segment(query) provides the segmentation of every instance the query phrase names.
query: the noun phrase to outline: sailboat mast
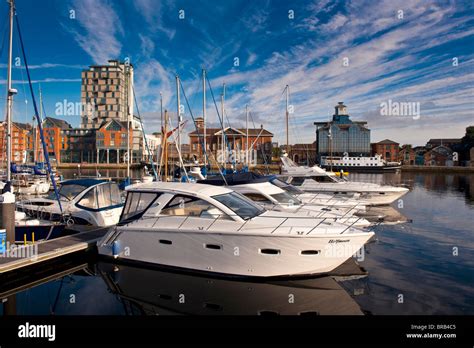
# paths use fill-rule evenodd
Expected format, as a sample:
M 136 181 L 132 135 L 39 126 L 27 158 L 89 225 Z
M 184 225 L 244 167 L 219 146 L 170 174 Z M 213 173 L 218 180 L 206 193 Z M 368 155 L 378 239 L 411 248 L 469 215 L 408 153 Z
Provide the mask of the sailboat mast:
M 176 75 L 176 83 L 177 103 L 177 118 L 178 126 L 177 133 L 178 131 L 177 138 L 177 147 L 179 150 L 180 152 L 181 148 L 181 122 L 180 103 L 180 80 L 178 75 Z
M 206 113 L 206 70 L 202 68 L 203 96 L 203 133 L 204 137 L 203 142 L 203 149 L 202 153 L 204 157 L 204 165 L 206 169 L 207 167 L 207 158 L 206 154 L 207 148 L 207 128 L 206 124 L 207 120 Z
M 286 151 L 289 156 L 289 109 L 289 87 L 290 86 L 286 85 Z
M 130 161 L 131 163 L 130 154 L 130 112 L 128 112 L 127 115 L 127 178 L 130 178 Z
M 165 110 L 164 119 L 164 181 L 166 182 L 168 179 L 168 140 L 167 133 L 168 115 L 167 110 Z
M 42 92 L 41 88 L 39 85 L 39 90 L 40 106 L 40 111 L 39 109 L 40 116 L 40 120 L 42 123 L 43 117 L 43 109 Z M 41 161 L 42 162 L 44 162 L 43 158 Z
M 248 124 L 249 120 L 248 103 L 246 106 L 246 157 L 247 167 L 248 169 L 250 165 L 249 152 L 249 131 Z
M 222 135 L 221 139 L 222 149 L 222 163 L 224 170 L 226 167 L 225 148 L 225 139 L 224 128 L 225 130 L 224 123 L 225 101 L 225 82 L 223 85 L 223 91 L 221 95 L 221 106 L 222 126 Z
M 7 175 L 6 179 L 7 183 L 7 187 L 9 187 L 11 182 L 11 172 L 12 150 L 11 133 L 13 100 L 13 96 L 17 91 L 12 89 L 12 54 L 13 32 L 14 5 L 14 0 L 9 1 L 10 6 L 9 19 L 9 48 L 8 59 L 7 82 L 7 111 L 6 115 L 7 131 L 7 142 L 6 146 L 7 158 Z
M 163 99 L 162 92 L 160 92 L 160 108 L 161 124 L 161 130 L 163 130 Z

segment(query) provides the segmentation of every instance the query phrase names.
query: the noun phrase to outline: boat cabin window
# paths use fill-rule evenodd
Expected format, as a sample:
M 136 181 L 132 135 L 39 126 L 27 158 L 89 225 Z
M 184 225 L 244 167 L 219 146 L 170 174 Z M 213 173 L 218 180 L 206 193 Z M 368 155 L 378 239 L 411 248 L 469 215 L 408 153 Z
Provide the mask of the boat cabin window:
M 128 192 L 127 199 L 122 214 L 120 221 L 130 220 L 132 217 L 139 218 L 157 198 L 160 195 L 156 193 L 138 192 Z
M 101 210 L 114 208 L 122 206 L 122 202 L 119 189 L 117 184 L 113 183 L 106 183 L 94 187 L 87 192 L 76 205 L 86 209 L 98 211 Z
M 213 196 L 214 200 L 215 199 L 230 209 L 236 214 L 245 220 L 250 219 L 263 213 L 266 210 L 260 206 L 244 196 L 236 192 L 230 192 L 230 193 L 219 195 Z
M 187 196 L 181 195 L 177 195 L 162 209 L 161 214 L 165 215 L 178 216 L 188 216 L 214 219 L 219 218 L 230 219 L 226 214 L 207 201 L 194 197 Z
M 283 192 L 279 193 L 270 195 L 281 204 L 295 205 L 299 205 L 302 203 L 296 197 L 292 195 L 287 192 Z
M 301 186 L 307 178 L 305 177 L 292 177 L 290 183 L 294 186 Z
M 261 203 L 271 204 L 272 203 L 268 198 L 261 194 L 257 193 L 244 193 L 243 195 L 247 197 L 253 201 Z
M 336 179 L 331 176 L 327 176 L 326 175 L 322 176 L 313 176 L 310 178 L 317 182 L 328 183 L 333 183 L 337 181 Z

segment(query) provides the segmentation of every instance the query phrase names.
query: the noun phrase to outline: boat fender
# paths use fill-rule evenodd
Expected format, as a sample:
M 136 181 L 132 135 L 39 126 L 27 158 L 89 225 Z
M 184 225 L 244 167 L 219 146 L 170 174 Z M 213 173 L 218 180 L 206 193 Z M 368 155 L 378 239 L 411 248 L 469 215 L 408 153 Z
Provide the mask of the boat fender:
M 119 256 L 121 247 L 120 245 L 120 241 L 117 240 L 113 242 L 112 247 L 112 254 L 114 258 L 117 258 Z

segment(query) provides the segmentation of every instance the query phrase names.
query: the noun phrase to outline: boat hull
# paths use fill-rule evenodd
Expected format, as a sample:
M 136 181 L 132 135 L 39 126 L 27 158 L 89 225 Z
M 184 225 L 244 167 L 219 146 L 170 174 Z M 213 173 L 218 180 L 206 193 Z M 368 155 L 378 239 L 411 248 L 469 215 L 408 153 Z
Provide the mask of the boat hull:
M 343 186 L 331 187 L 326 188 L 322 186 L 304 185 L 299 187 L 306 192 L 315 193 L 329 193 L 334 194 L 336 198 L 351 198 L 363 200 L 365 204 L 370 205 L 388 205 L 394 202 L 400 198 L 409 191 L 406 189 L 398 191 L 374 190 L 366 191 L 362 190 L 357 192 L 351 189 L 348 189 Z
M 109 233 L 99 245 L 99 253 L 108 256 L 115 256 L 120 259 L 174 267 L 199 271 L 237 276 L 266 277 L 294 276 L 326 273 L 331 271 L 351 257 L 372 237 L 374 233 L 354 233 L 318 236 L 289 236 L 275 235 L 267 236 L 223 233 L 216 233 L 157 230 L 125 226 Z
M 342 170 L 345 172 L 349 172 L 350 173 L 354 172 L 371 173 L 375 173 L 394 172 L 401 169 L 401 166 L 339 166 L 335 165 L 331 166 L 327 165 L 321 165 L 321 168 L 328 170 L 332 170 L 334 172 L 338 172 Z

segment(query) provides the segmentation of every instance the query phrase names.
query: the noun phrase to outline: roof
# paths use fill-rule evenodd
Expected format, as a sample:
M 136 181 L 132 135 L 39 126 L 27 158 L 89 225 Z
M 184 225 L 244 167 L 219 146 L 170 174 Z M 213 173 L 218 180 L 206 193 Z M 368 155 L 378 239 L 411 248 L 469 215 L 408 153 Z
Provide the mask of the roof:
M 461 143 L 462 141 L 462 139 L 460 138 L 446 138 L 442 139 L 431 139 L 427 142 L 432 144 L 434 143 L 438 144 L 437 143 L 441 144 L 441 142 L 446 143 Z
M 249 136 L 258 136 L 262 130 L 261 128 L 250 128 L 248 129 L 249 133 Z M 222 130 L 220 129 L 222 128 L 206 128 L 206 135 L 214 135 Z M 189 133 L 189 136 L 197 136 L 203 134 L 203 130 L 199 129 L 201 130 L 195 130 Z M 264 129 L 260 136 L 273 136 L 273 133 L 272 133 L 265 129 Z M 245 136 L 246 136 L 246 128 L 232 128 L 240 132 Z
M 49 121 L 53 123 L 56 126 L 62 129 L 66 129 L 71 128 L 71 125 L 67 122 L 63 120 L 51 117 L 46 117 L 44 120 L 44 122 Z
M 225 181 L 222 176 L 218 175 L 199 181 L 199 183 L 204 184 L 214 185 L 221 186 L 226 185 L 226 184 L 230 186 L 235 185 L 239 185 L 252 183 L 256 183 L 267 182 L 275 178 L 275 175 L 266 176 L 262 175 L 252 172 L 245 172 L 241 173 L 235 173 L 224 175 Z
M 27 130 L 31 129 L 31 125 L 26 123 L 13 122 L 13 126 L 14 125 L 19 128 L 22 129 Z
M 374 144 L 391 144 L 398 145 L 400 144 L 396 142 L 389 139 L 385 139 L 381 141 L 380 141 Z
M 118 124 L 122 129 L 127 129 L 127 122 L 125 121 L 121 121 L 114 119 L 110 119 L 112 120 L 104 121 L 102 122 L 99 127 L 95 129 L 96 131 L 107 127 L 111 124 L 114 123 Z
M 233 191 L 224 187 L 201 184 L 193 183 L 169 182 L 152 182 L 150 183 L 144 183 L 131 185 L 126 187 L 126 191 L 149 191 L 153 192 L 168 191 L 180 193 L 190 194 L 194 194 L 198 193 L 209 196 L 225 194 Z
M 101 183 L 108 182 L 108 180 L 104 179 L 85 178 L 83 179 L 73 179 L 60 182 L 62 186 L 69 185 L 79 185 L 87 187 L 96 185 Z

